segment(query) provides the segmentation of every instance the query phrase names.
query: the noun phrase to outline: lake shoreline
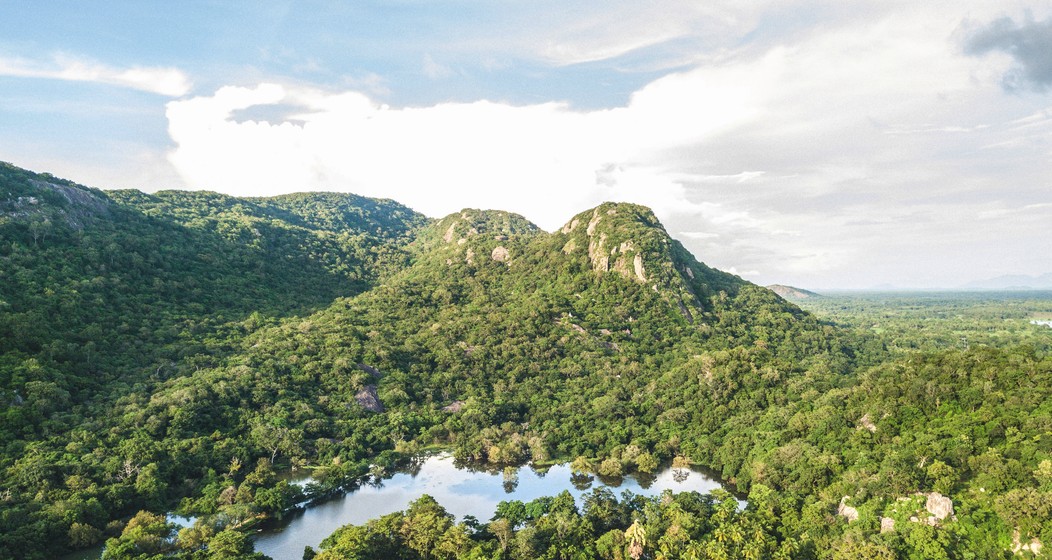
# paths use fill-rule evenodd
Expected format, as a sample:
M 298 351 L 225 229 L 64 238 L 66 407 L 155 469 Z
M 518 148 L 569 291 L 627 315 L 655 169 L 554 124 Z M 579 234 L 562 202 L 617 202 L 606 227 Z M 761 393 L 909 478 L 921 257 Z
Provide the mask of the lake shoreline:
M 717 488 L 727 491 L 744 507 L 744 501 L 724 483 L 695 467 L 688 469 L 663 468 L 658 474 L 640 479 L 633 475 L 613 479 L 596 475 L 572 475 L 569 461 L 536 467 L 529 464 L 513 468 L 507 474 L 503 466 L 457 461 L 449 451 L 420 454 L 401 470 L 381 479 L 363 483 L 353 490 L 314 501 L 284 517 L 278 523 L 265 525 L 252 538 L 257 550 L 276 559 L 299 557 L 305 546 L 317 547 L 323 538 L 344 525 L 358 525 L 405 508 L 410 502 L 425 494 L 432 496 L 460 521 L 468 515 L 483 521 L 490 519 L 500 501 L 517 500 L 527 502 L 542 496 L 553 496 L 568 490 L 578 503 L 584 495 L 596 488 L 652 496 L 667 490 L 675 492 L 690 491 L 709 493 Z

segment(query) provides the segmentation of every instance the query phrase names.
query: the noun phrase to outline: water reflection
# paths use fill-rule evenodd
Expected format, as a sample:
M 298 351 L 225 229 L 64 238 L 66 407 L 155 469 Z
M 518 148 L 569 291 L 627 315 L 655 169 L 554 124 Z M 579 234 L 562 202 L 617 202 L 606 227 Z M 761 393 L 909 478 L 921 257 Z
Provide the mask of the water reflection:
M 300 559 L 305 546 L 317 547 L 322 539 L 341 526 L 348 524 L 361 524 L 386 514 L 404 510 L 410 503 L 425 493 L 432 496 L 460 521 L 471 515 L 484 523 L 491 519 L 500 501 L 511 500 L 530 501 L 543 496 L 553 496 L 565 490 L 569 491 L 580 504 L 582 496 L 595 487 L 609 487 L 617 493 L 626 490 L 645 496 L 660 494 L 663 490 L 708 492 L 721 487 L 720 482 L 697 471 L 669 468 L 654 475 L 611 478 L 574 474 L 568 464 L 557 465 L 541 470 L 530 468 L 481 468 L 456 463 L 448 454 L 417 459 L 407 468 L 386 480 L 364 485 L 355 491 L 289 516 L 282 527 L 261 534 L 255 539 L 256 550 L 277 559 Z

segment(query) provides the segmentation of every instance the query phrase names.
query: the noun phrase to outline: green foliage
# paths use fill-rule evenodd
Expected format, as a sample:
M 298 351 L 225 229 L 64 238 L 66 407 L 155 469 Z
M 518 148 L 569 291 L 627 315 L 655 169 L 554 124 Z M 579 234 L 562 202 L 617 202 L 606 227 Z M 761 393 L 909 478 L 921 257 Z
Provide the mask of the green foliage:
M 0 177 L 0 558 L 44 558 L 105 539 L 109 557 L 253 557 L 246 532 L 304 502 L 347 490 L 367 476 L 387 473 L 424 446 L 445 446 L 461 458 L 503 468 L 514 485 L 514 465 L 572 460 L 575 477 L 653 472 L 662 464 L 708 467 L 751 497 L 745 512 L 728 496 L 669 495 L 656 500 L 592 493 L 579 510 L 568 495 L 502 506 L 488 525 L 458 524 L 430 498 L 361 527 L 345 527 L 326 540 L 319 558 L 629 558 L 1002 557 L 1018 528 L 1022 538 L 1052 539 L 1047 503 L 1052 487 L 1052 330 L 1028 322 L 1052 311 L 1048 296 L 837 296 L 806 301 L 818 318 L 768 291 L 698 262 L 642 206 L 604 203 L 550 234 L 507 212 L 466 210 L 433 222 L 394 202 L 324 192 L 246 200 L 212 193 L 99 191 L 3 165 Z M 908 520 L 925 507 L 917 492 L 952 496 L 956 515 L 933 525 Z M 281 479 L 279 471 L 311 466 L 315 482 L 302 490 Z M 177 535 L 158 513 L 174 509 L 199 519 Z M 843 495 L 860 514 L 851 524 L 835 513 Z M 896 518 L 895 531 L 880 534 L 880 517 Z
M 700 557 L 751 558 L 787 558 L 785 551 L 795 551 L 793 558 L 807 558 L 795 537 L 787 538 L 774 532 L 761 521 L 759 513 L 750 509 L 738 510 L 736 501 L 728 496 L 717 503 L 712 497 L 692 493 L 645 498 L 626 494 L 622 501 L 598 493 L 590 497 L 582 514 L 567 495 L 556 499 L 570 502 L 563 505 L 554 504 L 536 515 L 520 520 L 512 520 L 503 516 L 515 508 L 503 508 L 484 531 L 474 532 L 466 524 L 453 525 L 442 507 L 427 495 L 411 504 L 408 510 L 386 516 L 362 526 L 345 526 L 323 541 L 317 559 L 352 558 L 358 559 L 403 558 L 489 558 L 493 559 L 574 558 L 634 559 L 647 558 L 685 559 Z M 600 511 L 617 513 L 605 516 Z

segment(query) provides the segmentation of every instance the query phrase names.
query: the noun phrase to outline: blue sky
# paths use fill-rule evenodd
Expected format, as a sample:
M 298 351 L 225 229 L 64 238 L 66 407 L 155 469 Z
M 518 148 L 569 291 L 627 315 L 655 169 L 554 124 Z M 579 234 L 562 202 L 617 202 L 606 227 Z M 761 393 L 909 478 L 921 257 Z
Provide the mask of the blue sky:
M 759 283 L 787 283 L 811 288 L 952 287 L 1003 274 L 1035 275 L 1052 271 L 1052 250 L 1046 240 L 1052 202 L 1052 6 L 1036 1 L 891 2 L 807 1 L 495 2 L 21 2 L 0 3 L 0 159 L 102 188 L 206 189 L 251 197 L 306 190 L 335 190 L 396 199 L 435 217 L 469 206 L 516 210 L 548 230 L 555 229 L 577 212 L 609 199 L 647 204 L 699 259 Z

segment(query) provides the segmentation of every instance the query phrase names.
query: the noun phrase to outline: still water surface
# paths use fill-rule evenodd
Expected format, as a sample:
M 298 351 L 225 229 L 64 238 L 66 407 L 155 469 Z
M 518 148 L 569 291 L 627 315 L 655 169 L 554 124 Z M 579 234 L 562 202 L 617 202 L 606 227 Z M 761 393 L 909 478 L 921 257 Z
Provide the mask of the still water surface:
M 608 487 L 617 495 L 626 490 L 639 495 L 654 496 L 667 489 L 677 492 L 692 491 L 707 493 L 722 486 L 718 480 L 700 471 L 666 469 L 654 476 L 640 479 L 630 476 L 614 481 L 603 481 L 597 477 L 584 484 L 574 484 L 568 464 L 554 466 L 542 473 L 526 468 L 518 469 L 514 482 L 506 480 L 503 473 L 474 470 L 454 464 L 453 456 L 442 454 L 425 458 L 414 467 L 377 483 L 365 485 L 356 490 L 287 516 L 278 527 L 258 533 L 254 539 L 255 549 L 277 560 L 301 560 L 305 546 L 317 548 L 322 540 L 341 526 L 348 524 L 361 524 L 383 515 L 406 509 L 409 503 L 428 493 L 460 521 L 469 514 L 486 523 L 491 519 L 499 502 L 507 500 L 530 501 L 543 496 L 553 496 L 565 490 L 569 491 L 581 506 L 581 497 L 596 487 Z M 99 547 L 67 555 L 64 560 L 99 559 L 103 548 Z M 169 515 L 169 519 L 182 527 L 193 524 L 193 519 Z M 299 479 L 298 483 L 305 484 L 310 479 Z
M 544 496 L 553 496 L 567 489 L 582 505 L 581 496 L 600 486 L 610 487 L 618 496 L 624 490 L 647 496 L 660 494 L 664 490 L 709 492 L 722 486 L 717 480 L 697 471 L 680 471 L 678 477 L 671 467 L 644 481 L 627 475 L 617 484 L 604 482 L 597 478 L 587 485 L 573 485 L 569 464 L 553 466 L 543 474 L 526 468 L 518 469 L 517 484 L 506 484 L 503 474 L 472 470 L 456 465 L 450 455 L 436 455 L 426 459 L 414 471 L 401 473 L 374 485 L 368 485 L 332 500 L 312 506 L 287 518 L 284 526 L 261 533 L 255 539 L 255 549 L 277 560 L 299 560 L 306 546 L 317 547 L 324 538 L 343 525 L 360 524 L 383 515 L 406 509 L 409 503 L 428 493 L 459 520 L 469 514 L 484 522 L 489 521 L 500 501 L 515 500 L 526 502 Z

